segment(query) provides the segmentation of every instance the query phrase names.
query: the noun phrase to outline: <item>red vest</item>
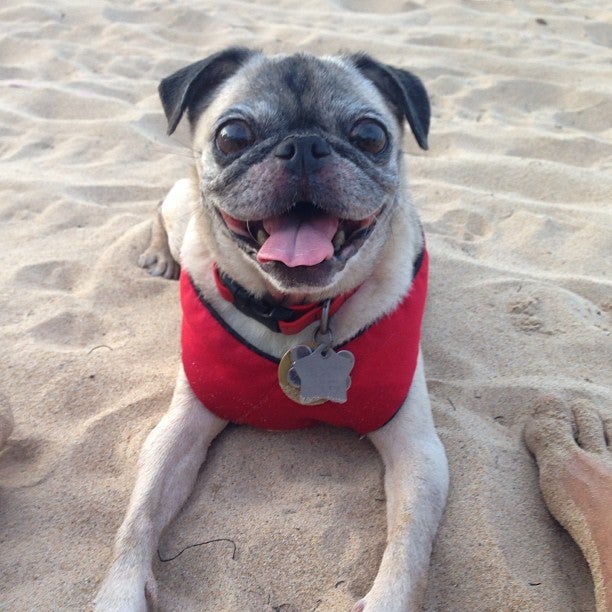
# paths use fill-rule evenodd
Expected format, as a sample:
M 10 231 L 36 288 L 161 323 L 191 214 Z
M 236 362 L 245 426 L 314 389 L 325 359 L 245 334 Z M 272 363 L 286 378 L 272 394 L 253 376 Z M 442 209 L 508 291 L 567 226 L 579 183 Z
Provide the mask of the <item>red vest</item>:
M 426 251 L 408 293 L 394 312 L 381 318 L 338 348 L 349 350 L 355 356 L 347 402 L 341 404 L 328 401 L 319 405 L 301 405 L 288 398 L 279 386 L 277 373 L 279 360 L 253 347 L 234 330 L 227 326 L 199 292 L 187 274 L 181 273 L 180 290 L 183 313 L 182 332 L 182 357 L 184 369 L 191 388 L 200 401 L 212 412 L 225 420 L 272 430 L 282 430 L 302 428 L 321 423 L 350 428 L 362 435 L 376 430 L 388 422 L 403 404 L 411 385 L 418 358 L 422 319 L 427 291 L 428 259 Z

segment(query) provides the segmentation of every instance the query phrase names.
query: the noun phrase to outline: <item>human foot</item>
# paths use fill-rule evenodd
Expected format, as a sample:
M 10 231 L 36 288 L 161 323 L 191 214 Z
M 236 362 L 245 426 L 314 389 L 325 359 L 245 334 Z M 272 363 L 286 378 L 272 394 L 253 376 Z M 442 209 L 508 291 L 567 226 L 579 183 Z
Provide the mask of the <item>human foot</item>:
M 576 403 L 571 412 L 559 401 L 553 398 L 543 398 L 537 405 L 534 415 L 525 427 L 525 440 L 530 451 L 534 454 L 540 472 L 540 486 L 545 501 L 551 513 L 577 542 L 589 564 L 594 582 L 597 612 L 612 612 L 612 418 L 610 414 L 604 419 L 595 411 L 583 403 Z

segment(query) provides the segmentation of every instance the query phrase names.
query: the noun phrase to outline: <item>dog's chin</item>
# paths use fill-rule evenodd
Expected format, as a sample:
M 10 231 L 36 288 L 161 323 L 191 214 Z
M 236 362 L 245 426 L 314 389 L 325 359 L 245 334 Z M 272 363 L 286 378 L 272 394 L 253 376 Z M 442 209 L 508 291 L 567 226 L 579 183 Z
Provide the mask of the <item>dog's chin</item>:
M 271 280 L 273 285 L 283 292 L 300 294 L 323 291 L 334 285 L 349 261 L 365 247 L 376 225 L 381 209 L 363 219 L 358 220 L 337 218 L 327 223 L 331 226 L 328 249 L 323 253 L 304 255 L 304 262 L 298 257 L 288 261 L 282 256 L 274 257 L 262 255 L 266 242 L 270 237 L 263 226 L 267 226 L 265 220 L 240 220 L 217 210 L 219 220 L 224 230 L 228 232 L 232 241 L 244 254 L 257 263 L 264 276 Z M 329 217 L 321 212 L 320 217 Z
M 280 262 L 267 262 L 259 264 L 263 272 L 272 279 L 281 292 L 290 294 L 294 293 L 298 295 L 323 290 L 330 287 L 345 267 L 346 261 L 334 258 L 334 260 L 327 260 L 316 265 L 289 267 Z

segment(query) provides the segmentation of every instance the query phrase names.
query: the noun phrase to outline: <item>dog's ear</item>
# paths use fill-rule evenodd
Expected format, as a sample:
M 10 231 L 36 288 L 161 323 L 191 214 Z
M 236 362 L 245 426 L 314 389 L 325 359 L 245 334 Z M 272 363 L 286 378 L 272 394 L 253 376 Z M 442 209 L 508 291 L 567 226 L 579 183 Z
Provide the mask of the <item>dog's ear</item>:
M 380 63 L 365 54 L 355 54 L 349 58 L 360 72 L 373 83 L 393 108 L 400 122 L 406 117 L 419 146 L 424 150 L 428 149 L 427 137 L 429 130 L 431 110 L 429 100 L 426 90 L 420 79 L 408 71 Z
M 249 59 L 258 53 L 246 48 L 240 47 L 232 47 L 183 68 L 162 80 L 158 88 L 159 94 L 168 123 L 168 135 L 173 133 L 186 109 L 191 110 L 196 102 L 201 106 L 205 106 L 216 89 L 227 79 L 231 76 Z

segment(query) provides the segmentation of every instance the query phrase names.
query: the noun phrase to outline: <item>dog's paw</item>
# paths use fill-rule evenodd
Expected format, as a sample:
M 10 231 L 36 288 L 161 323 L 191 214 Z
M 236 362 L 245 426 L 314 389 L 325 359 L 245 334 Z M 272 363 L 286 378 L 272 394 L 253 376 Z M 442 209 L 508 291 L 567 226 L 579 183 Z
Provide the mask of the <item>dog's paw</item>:
M 352 612 L 364 612 L 366 604 L 366 602 L 365 598 L 363 598 L 356 602 L 353 607 L 351 611 Z
M 138 265 L 143 268 L 148 270 L 150 275 L 155 276 L 160 276 L 167 279 L 178 279 L 180 271 L 180 265 L 172 256 L 169 249 L 166 245 L 162 246 L 152 243 L 139 258 Z
M 377 595 L 371 592 L 355 603 L 351 611 L 352 612 L 413 612 L 420 608 L 420 606 L 412 606 L 401 598 L 382 596 Z
M 155 610 L 157 606 L 157 585 L 152 573 L 144 576 L 135 570 L 129 570 L 113 568 L 101 587 L 94 601 L 93 612 L 147 612 L 147 610 Z

